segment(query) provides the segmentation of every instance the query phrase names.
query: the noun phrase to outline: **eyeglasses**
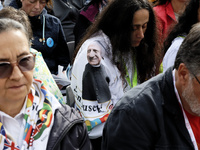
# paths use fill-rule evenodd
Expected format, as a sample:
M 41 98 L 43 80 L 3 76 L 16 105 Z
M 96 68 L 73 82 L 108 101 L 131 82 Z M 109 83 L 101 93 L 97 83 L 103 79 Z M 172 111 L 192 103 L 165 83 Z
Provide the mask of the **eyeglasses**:
M 200 81 L 199 80 L 194 73 L 191 72 L 192 74 L 195 78 L 200 85 Z
M 3 78 L 10 77 L 10 76 L 12 73 L 14 66 L 15 65 L 17 65 L 22 72 L 24 72 L 29 71 L 33 69 L 35 64 L 35 56 L 32 55 L 32 54 L 28 54 L 30 55 L 27 55 L 14 62 L 0 62 L 0 78 Z

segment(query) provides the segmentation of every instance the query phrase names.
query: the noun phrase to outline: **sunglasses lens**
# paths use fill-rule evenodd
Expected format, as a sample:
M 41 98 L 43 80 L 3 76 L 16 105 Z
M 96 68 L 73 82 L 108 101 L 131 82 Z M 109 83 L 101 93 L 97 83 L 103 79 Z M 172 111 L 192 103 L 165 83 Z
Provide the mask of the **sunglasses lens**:
M 35 64 L 35 61 L 33 56 L 32 55 L 28 55 L 30 56 L 27 56 L 23 58 L 19 61 L 19 66 L 22 72 L 23 71 L 29 71 L 33 69 Z
M 12 67 L 10 63 L 0 63 L 0 78 L 5 78 L 10 75 L 12 71 Z
M 26 56 L 19 60 L 18 65 L 20 69 L 22 72 L 29 71 L 33 69 L 35 64 L 35 59 L 33 55 L 29 55 L 27 56 Z M 4 62 L 0 63 L 0 78 L 5 78 L 10 76 L 13 70 L 13 65 L 12 67 L 11 63 L 7 62 Z

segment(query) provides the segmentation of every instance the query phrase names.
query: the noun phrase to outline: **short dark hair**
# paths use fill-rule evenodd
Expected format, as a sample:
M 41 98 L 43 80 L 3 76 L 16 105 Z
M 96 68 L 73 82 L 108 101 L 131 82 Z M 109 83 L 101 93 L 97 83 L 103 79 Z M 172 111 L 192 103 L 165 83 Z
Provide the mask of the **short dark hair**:
M 175 60 L 174 68 L 177 69 L 181 63 L 184 63 L 186 65 L 187 69 L 194 73 L 195 74 L 199 74 L 200 72 L 200 23 L 196 23 L 192 28 L 189 33 L 184 40 L 180 47 Z

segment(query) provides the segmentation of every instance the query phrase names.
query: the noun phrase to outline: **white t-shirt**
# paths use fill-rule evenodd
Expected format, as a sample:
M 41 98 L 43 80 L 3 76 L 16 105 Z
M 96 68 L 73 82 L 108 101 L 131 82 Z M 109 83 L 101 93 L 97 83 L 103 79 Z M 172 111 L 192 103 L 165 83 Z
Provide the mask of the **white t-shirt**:
M 184 37 L 180 37 L 180 36 L 178 37 L 173 40 L 171 45 L 167 51 L 163 59 L 163 72 L 164 72 L 170 67 L 174 65 L 175 59 L 180 46 L 182 43 L 184 39 Z
M 124 94 L 124 90 L 123 83 L 120 77 L 120 72 L 117 67 L 112 61 L 112 53 L 111 49 L 112 49 L 110 41 L 108 37 L 101 31 L 99 31 L 92 37 L 84 42 L 81 47 L 75 59 L 72 70 L 71 82 L 71 86 L 73 93 L 74 91 L 75 99 L 75 108 L 79 110 L 81 114 L 82 118 L 83 117 L 88 128 L 88 132 L 90 139 L 95 139 L 102 136 L 102 133 L 105 121 L 110 113 L 112 108 L 123 95 Z M 109 79 L 109 83 L 108 84 L 111 96 L 111 99 L 101 103 L 96 100 L 91 100 L 82 97 L 83 85 L 82 86 L 83 80 L 83 76 L 86 69 L 85 69 L 88 63 L 89 63 L 87 59 L 87 52 L 88 46 L 95 42 L 100 43 L 96 45 L 99 45 L 101 48 L 101 64 L 105 70 Z M 101 88 L 98 83 L 96 91 L 100 88 Z M 93 85 L 88 80 L 88 85 Z

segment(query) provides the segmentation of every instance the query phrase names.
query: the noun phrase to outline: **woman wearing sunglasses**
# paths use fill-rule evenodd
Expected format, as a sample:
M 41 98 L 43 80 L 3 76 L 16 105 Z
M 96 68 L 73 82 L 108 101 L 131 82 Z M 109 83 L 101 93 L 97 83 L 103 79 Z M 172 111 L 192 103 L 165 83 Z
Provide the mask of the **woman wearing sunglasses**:
M 1 140 L 0 145 L 0 149 L 4 149 L 11 148 L 23 150 L 24 149 L 34 149 L 38 150 L 53 149 L 62 149 L 60 150 L 69 149 L 71 150 L 76 149 L 91 149 L 85 126 L 81 118 L 77 115 L 75 111 L 67 106 L 61 105 L 58 101 L 43 85 L 41 81 L 33 79 L 33 70 L 35 62 L 34 57 L 30 52 L 30 35 L 21 23 L 11 19 L 0 19 L 0 92 L 0 134 Z
M 34 49 L 31 48 L 30 51 L 32 53 L 35 55 L 35 65 L 34 70 L 33 77 L 42 81 L 44 85 L 61 103 L 65 103 L 65 100 L 62 94 L 48 68 L 43 58 L 42 54 Z M 24 25 L 25 29 L 26 28 L 30 35 L 32 35 L 32 32 L 30 23 L 29 19 L 27 15 L 24 11 L 20 9 L 16 9 L 12 7 L 8 6 L 6 7 L 4 7 L 0 12 L 0 19 L 3 18 L 8 18 L 13 19 L 19 22 Z

